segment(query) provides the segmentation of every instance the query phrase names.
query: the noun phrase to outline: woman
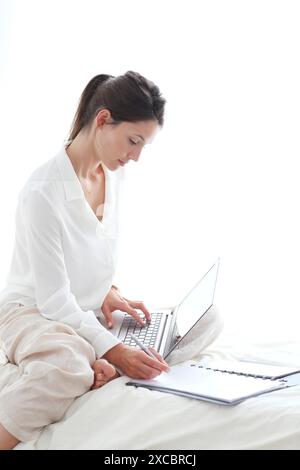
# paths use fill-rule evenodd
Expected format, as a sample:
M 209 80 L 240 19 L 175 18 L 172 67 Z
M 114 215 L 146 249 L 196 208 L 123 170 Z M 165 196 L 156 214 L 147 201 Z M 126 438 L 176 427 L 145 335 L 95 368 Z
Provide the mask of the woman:
M 11 366 L 0 377 L 0 449 L 12 449 L 18 442 L 34 439 L 44 425 L 60 420 L 74 399 L 91 389 L 97 388 L 118 375 L 114 366 L 131 378 L 154 378 L 169 367 L 157 352 L 152 349 L 155 359 L 138 349 L 125 346 L 96 319 L 95 309 L 106 318 L 108 327 L 112 327 L 112 312 L 118 309 L 130 314 L 140 323 L 145 324 L 135 309 L 140 309 L 149 322 L 150 314 L 142 302 L 126 300 L 112 283 L 115 269 L 117 200 L 120 169 L 131 160 L 138 161 L 144 145 L 150 143 L 163 123 L 165 101 L 156 85 L 139 74 L 129 71 L 122 76 L 98 75 L 88 83 L 82 94 L 67 145 L 53 158 L 35 170 L 20 192 L 17 209 L 15 245 L 7 285 L 0 295 L 0 339 Z

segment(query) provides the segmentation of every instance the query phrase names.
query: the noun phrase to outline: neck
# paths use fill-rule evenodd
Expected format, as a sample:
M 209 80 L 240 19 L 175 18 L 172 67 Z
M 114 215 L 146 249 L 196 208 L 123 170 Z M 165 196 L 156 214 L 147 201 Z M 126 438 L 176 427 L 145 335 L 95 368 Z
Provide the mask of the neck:
M 75 171 L 78 177 L 82 179 L 92 179 L 98 176 L 102 171 L 101 161 L 98 159 L 95 151 L 91 141 L 88 135 L 80 132 L 76 137 L 66 149 L 66 152 L 69 157 Z

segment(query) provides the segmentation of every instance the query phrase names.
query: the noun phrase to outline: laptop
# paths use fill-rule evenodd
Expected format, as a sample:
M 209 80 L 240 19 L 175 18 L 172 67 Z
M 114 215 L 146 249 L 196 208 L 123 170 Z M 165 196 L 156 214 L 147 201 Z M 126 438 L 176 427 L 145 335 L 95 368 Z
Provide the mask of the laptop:
M 219 264 L 219 258 L 188 293 L 179 304 L 172 308 L 166 308 L 151 312 L 151 322 L 146 324 L 143 328 L 132 316 L 120 311 L 113 312 L 113 320 L 114 326 L 109 331 L 127 345 L 139 348 L 130 335 L 133 334 L 147 347 L 154 347 L 165 360 L 174 349 L 180 347 L 180 343 L 196 326 L 213 305 L 215 291 Z M 105 325 L 105 319 L 98 318 L 100 322 Z M 143 319 L 145 315 L 138 312 Z

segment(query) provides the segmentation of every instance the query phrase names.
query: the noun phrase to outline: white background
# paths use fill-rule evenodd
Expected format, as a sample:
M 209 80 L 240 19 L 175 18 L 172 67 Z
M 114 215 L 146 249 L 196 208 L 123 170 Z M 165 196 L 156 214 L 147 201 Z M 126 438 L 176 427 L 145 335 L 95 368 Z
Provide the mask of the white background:
M 300 113 L 300 6 L 298 1 L 255 0 L 247 1 L 152 0 L 148 1 L 0 0 L 0 58 L 1 200 L 0 288 L 4 288 L 14 242 L 14 219 L 18 192 L 32 171 L 55 154 L 67 136 L 80 94 L 89 79 L 100 72 L 116 75 L 135 70 L 154 81 L 167 99 L 165 126 L 137 164 L 133 162 L 128 165 L 123 215 L 122 249 L 116 279 L 126 297 L 144 300 L 148 307 L 176 304 L 217 257 L 221 258 L 216 300 L 229 332 L 268 339 L 274 336 L 285 338 L 299 337 L 300 313 L 299 145 Z

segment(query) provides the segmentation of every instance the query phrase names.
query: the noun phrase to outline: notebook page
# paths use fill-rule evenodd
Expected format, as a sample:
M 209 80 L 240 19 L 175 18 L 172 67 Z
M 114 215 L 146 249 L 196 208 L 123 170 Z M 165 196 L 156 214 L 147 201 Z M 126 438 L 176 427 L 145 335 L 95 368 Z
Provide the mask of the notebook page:
M 211 361 L 203 361 L 198 362 L 199 365 L 203 365 L 205 367 L 239 373 L 249 374 L 262 377 L 274 378 L 278 378 L 282 377 L 298 372 L 300 372 L 300 368 L 295 367 L 281 366 L 271 365 L 251 362 L 230 360 L 215 360 Z
M 175 366 L 167 373 L 163 372 L 156 378 L 152 380 L 135 380 L 128 383 L 138 385 L 157 390 L 161 390 L 176 391 L 200 397 L 209 398 L 227 403 L 231 403 L 252 396 L 258 395 L 265 392 L 284 388 L 285 384 L 278 381 L 265 380 L 257 378 L 249 377 L 203 369 L 189 363 L 186 363 L 181 365 Z

